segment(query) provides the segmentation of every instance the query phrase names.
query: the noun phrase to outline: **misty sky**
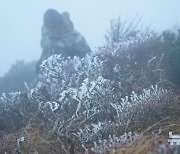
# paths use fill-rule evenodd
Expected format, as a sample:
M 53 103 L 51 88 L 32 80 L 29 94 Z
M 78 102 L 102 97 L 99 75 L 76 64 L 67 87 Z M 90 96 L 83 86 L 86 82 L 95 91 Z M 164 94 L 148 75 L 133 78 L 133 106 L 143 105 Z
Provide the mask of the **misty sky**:
M 142 23 L 147 26 L 151 25 L 152 29 L 158 30 L 169 29 L 173 27 L 173 25 L 180 25 L 180 0 L 1 0 L 0 3 L 0 76 L 7 72 L 11 65 L 17 61 L 15 60 L 24 60 L 28 62 L 39 59 L 41 54 L 40 42 L 41 34 L 42 18 L 44 13 L 48 8 L 52 8 L 57 9 L 60 13 L 64 11 L 68 11 L 70 13 L 70 17 L 74 24 L 75 29 L 79 31 L 83 35 L 84 35 L 88 43 L 93 50 L 96 47 L 103 45 L 104 41 L 104 35 L 109 27 L 110 19 L 111 19 L 120 15 L 124 19 L 133 18 L 138 12 L 142 19 Z

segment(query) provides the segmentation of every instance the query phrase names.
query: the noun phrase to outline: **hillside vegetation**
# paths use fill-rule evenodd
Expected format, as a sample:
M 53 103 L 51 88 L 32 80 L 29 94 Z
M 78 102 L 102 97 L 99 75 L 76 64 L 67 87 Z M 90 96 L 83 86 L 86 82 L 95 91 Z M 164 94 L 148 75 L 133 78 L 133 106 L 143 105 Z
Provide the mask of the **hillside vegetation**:
M 106 45 L 97 49 L 98 50 L 81 59 L 77 57 L 71 58 L 65 58 L 60 55 L 54 55 L 43 61 L 40 67 L 41 71 L 38 84 L 33 88 L 27 88 L 26 92 L 21 92 L 3 93 L 0 99 L 0 153 L 20 153 L 24 154 L 35 153 L 43 154 L 88 153 L 147 153 L 160 148 L 152 146 L 155 141 L 165 141 L 170 130 L 176 133 L 180 133 L 180 129 L 176 129 L 180 127 L 180 104 L 179 100 L 180 70 L 180 30 L 176 34 L 169 31 L 165 31 L 160 35 L 150 31 L 143 32 L 136 30 L 129 32 L 126 30 L 122 34 L 117 36 L 118 39 L 114 39 L 114 34 L 110 32 L 106 37 L 108 41 Z M 116 33 L 121 29 L 117 29 Z

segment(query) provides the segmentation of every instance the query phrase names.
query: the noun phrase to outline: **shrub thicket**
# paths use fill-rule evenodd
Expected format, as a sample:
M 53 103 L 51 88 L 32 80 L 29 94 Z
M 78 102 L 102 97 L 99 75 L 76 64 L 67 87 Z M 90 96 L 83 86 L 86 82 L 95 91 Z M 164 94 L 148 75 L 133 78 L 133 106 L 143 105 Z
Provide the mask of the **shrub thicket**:
M 82 59 L 76 57 L 72 58 L 65 58 L 60 55 L 53 55 L 43 62 L 40 67 L 41 68 L 40 81 L 35 88 L 30 89 L 25 93 L 17 93 L 3 94 L 0 100 L 0 114 L 5 116 L 0 119 L 0 126 L 1 131 L 5 131 L 5 127 L 11 128 L 15 124 L 21 127 L 26 126 L 23 130 L 19 132 L 17 138 L 22 136 L 29 141 L 26 145 L 26 150 L 33 151 L 44 152 L 41 146 L 45 145 L 50 148 L 44 150 L 49 153 L 73 153 L 94 151 L 100 153 L 120 144 L 125 144 L 137 137 L 137 133 L 141 133 L 155 123 L 169 117 L 176 119 L 179 117 L 179 107 L 177 102 L 173 98 L 170 87 L 167 85 L 170 74 L 169 69 L 169 62 L 170 56 L 166 56 L 170 49 L 165 47 L 168 41 L 166 37 L 167 33 L 163 33 L 163 38 L 152 32 L 143 33 L 138 31 L 132 35 L 128 35 L 106 45 Z M 17 151 L 23 150 L 18 143 Z M 19 127 L 15 127 L 13 130 L 19 129 Z M 170 41 L 169 46 L 173 45 Z M 33 136 L 32 130 L 35 131 Z M 37 141 L 34 144 L 33 140 Z M 10 132 L 12 130 L 6 129 Z M 48 138 L 45 134 L 49 135 Z
M 165 56 L 166 62 L 167 62 L 166 67 L 167 78 L 171 81 L 178 86 L 180 85 L 180 30 L 178 30 L 177 33 L 174 33 L 170 31 L 164 31 L 162 35 L 163 39 L 162 44 L 163 52 Z
M 4 92 L 5 93 L 13 92 L 18 91 L 24 91 L 25 89 L 25 87 L 24 82 L 26 82 L 31 88 L 33 85 L 33 81 L 34 83 L 37 76 L 35 69 L 36 65 L 36 62 L 27 63 L 27 64 L 22 61 L 17 61 L 4 76 L 0 78 L 0 94 Z

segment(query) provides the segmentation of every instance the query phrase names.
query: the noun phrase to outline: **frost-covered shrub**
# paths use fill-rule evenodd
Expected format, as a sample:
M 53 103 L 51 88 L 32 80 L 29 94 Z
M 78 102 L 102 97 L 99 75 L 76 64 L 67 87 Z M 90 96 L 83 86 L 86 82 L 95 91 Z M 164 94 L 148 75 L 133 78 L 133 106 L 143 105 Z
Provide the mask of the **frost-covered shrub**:
M 140 137 L 140 135 L 130 132 L 129 133 L 125 133 L 119 137 L 113 136 L 115 135 L 111 136 L 111 134 L 106 141 L 106 139 L 102 140 L 97 141 L 99 142 L 94 142 L 94 146 L 91 150 L 96 153 L 101 154 L 109 152 L 113 149 L 123 148 L 123 147 L 128 145 L 132 143 L 135 140 Z
M 47 83 L 51 85 L 51 93 L 53 94 L 60 93 L 64 90 L 70 88 L 80 87 L 83 81 L 87 78 L 91 81 L 96 80 L 100 75 L 105 79 L 110 80 L 114 82 L 119 82 L 121 85 L 121 89 L 120 91 L 123 96 L 129 95 L 131 91 L 140 92 L 143 88 L 147 88 L 158 83 L 160 83 L 165 79 L 164 74 L 164 70 L 161 69 L 161 63 L 163 59 L 163 54 L 160 52 L 158 52 L 158 45 L 160 38 L 156 34 L 152 33 L 146 33 L 148 34 L 141 33 L 137 33 L 134 37 L 122 38 L 112 46 L 108 45 L 100 48 L 89 56 L 82 59 L 75 57 L 72 59 L 68 58 L 64 58 L 60 55 L 55 55 L 51 57 L 47 60 L 42 63 L 41 68 L 42 72 L 42 76 Z
M 163 56 L 162 52 L 158 50 L 160 48 L 159 43 L 160 45 L 160 37 L 153 33 L 146 33 L 148 34 L 141 33 L 137 33 L 134 37 L 124 38 L 120 39 L 119 42 L 114 44 L 114 46 L 106 46 L 102 48 L 98 51 L 96 53 L 102 60 L 103 58 L 103 64 L 105 67 L 105 78 L 116 80 L 120 82 L 121 82 L 122 86 L 126 92 L 131 91 L 136 91 L 140 90 L 140 92 L 143 88 L 147 88 L 158 83 L 159 82 L 163 81 L 165 78 L 164 74 L 164 70 L 162 69 L 161 68 L 163 57 Z
M 144 129 L 167 114 L 163 109 L 168 100 L 167 91 L 157 86 L 150 86 L 151 84 L 160 81 L 160 74 L 153 74 L 158 76 L 152 81 L 150 79 L 150 75 L 148 74 L 159 69 L 159 62 L 161 61 L 161 57 L 155 57 L 155 53 L 146 52 L 150 55 L 144 55 L 144 61 L 140 62 L 134 50 L 136 49 L 140 52 L 137 48 L 145 43 L 147 46 L 154 38 L 154 36 L 137 36 L 137 38 L 131 38 L 128 40 L 123 40 L 113 47 L 105 47 L 82 59 L 75 57 L 72 59 L 65 59 L 59 55 L 55 55 L 43 62 L 41 66 L 42 76 L 42 81 L 44 81 L 44 86 L 51 97 L 50 100 L 40 101 L 41 110 L 47 118 L 45 118 L 52 122 L 52 130 L 58 137 L 67 139 L 66 142 L 69 140 L 75 140 L 80 143 L 76 148 L 84 149 L 86 151 L 97 142 L 108 139 L 111 136 L 120 137 L 125 131 L 135 131 L 140 128 Z M 50 103 L 55 102 L 56 106 L 56 110 L 52 110 Z M 144 81 L 139 83 L 139 79 Z M 47 113 L 48 108 L 51 112 Z
M 6 94 L 4 92 L 0 98 L 0 131 L 11 132 L 12 132 L 21 128 L 27 124 L 28 120 L 31 116 L 29 112 L 33 109 L 35 110 L 33 111 L 37 111 L 36 104 L 32 103 L 30 99 L 28 98 L 27 93 L 17 92 Z

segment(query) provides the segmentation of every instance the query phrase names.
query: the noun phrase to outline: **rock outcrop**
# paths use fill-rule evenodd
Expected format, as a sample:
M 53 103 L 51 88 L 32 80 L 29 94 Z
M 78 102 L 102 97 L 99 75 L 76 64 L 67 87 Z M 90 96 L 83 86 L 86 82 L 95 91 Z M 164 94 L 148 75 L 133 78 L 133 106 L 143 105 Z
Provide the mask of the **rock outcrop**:
M 50 9 L 45 12 L 44 17 L 44 22 L 42 28 L 42 35 L 41 42 L 42 54 L 40 59 L 38 63 L 38 65 L 40 65 L 42 61 L 46 59 L 50 56 L 56 54 L 60 54 L 65 57 L 72 57 L 77 56 L 81 58 L 85 56 L 88 52 L 89 54 L 91 50 L 87 43 L 85 39 L 80 33 L 75 30 L 72 21 L 70 20 L 69 13 L 65 12 L 61 14 L 57 11 L 52 9 Z

